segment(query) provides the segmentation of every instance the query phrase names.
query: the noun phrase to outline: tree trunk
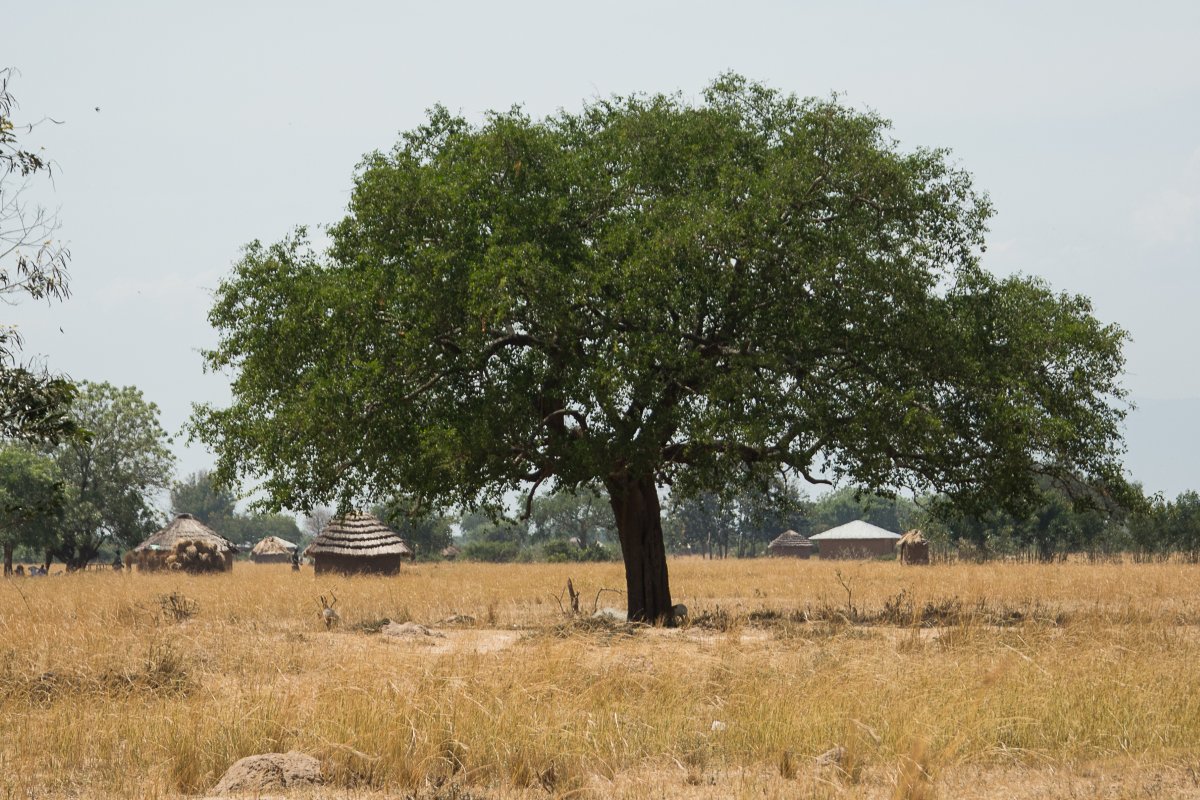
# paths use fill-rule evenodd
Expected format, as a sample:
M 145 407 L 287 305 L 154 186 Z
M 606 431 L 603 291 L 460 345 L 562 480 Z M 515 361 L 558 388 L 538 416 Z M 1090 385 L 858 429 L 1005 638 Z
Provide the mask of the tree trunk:
M 628 620 L 673 625 L 673 605 L 670 594 L 660 505 L 653 476 L 637 478 L 622 475 L 605 481 L 617 524 L 626 574 Z
M 3 568 L 3 575 L 7 577 L 11 575 L 13 571 L 13 557 L 14 547 L 12 543 L 6 543 L 3 546 L 3 557 L 4 561 Z

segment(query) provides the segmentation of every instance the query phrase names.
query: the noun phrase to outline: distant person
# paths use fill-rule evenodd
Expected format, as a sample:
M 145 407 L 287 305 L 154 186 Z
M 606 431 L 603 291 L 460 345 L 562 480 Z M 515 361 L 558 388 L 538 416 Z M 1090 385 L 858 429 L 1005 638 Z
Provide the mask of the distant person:
M 14 570 L 14 574 L 17 576 L 22 577 L 26 574 L 22 564 L 17 564 Z
M 117 550 L 112 562 L 112 569 L 119 572 L 124 569 L 124 564 L 122 558 L 121 551 Z
M 292 553 L 291 559 L 292 569 L 294 571 L 300 571 L 300 557 L 299 548 L 296 548 Z

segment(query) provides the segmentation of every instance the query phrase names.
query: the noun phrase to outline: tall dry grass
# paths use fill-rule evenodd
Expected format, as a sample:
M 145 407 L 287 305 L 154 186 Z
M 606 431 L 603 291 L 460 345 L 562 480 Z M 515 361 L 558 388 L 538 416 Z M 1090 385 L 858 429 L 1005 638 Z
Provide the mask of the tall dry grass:
M 786 796 L 802 783 L 808 795 L 929 797 L 947 776 L 969 770 L 1116 763 L 1200 766 L 1200 569 L 1185 565 L 962 565 L 908 568 L 892 563 L 682 560 L 670 564 L 677 599 L 690 607 L 692 623 L 674 631 L 564 622 L 557 596 L 571 576 L 586 607 L 620 604 L 620 565 L 417 565 L 395 578 L 315 579 L 311 572 L 239 563 L 232 574 L 212 576 L 90 574 L 0 581 L 0 797 L 157 796 L 204 792 L 238 757 L 297 748 L 323 759 L 331 786 L 353 793 L 387 792 L 438 795 L 440 785 L 502 795 L 622 794 L 630 776 L 650 775 L 672 787 L 661 796 L 716 794 Z M 446 636 L 425 641 L 393 640 L 374 632 L 384 618 L 429 624 Z M 325 630 L 315 598 L 336 594 L 341 627 Z M 837 745 L 843 749 L 837 763 L 819 767 L 814 758 Z M 454 613 L 474 619 L 444 624 Z

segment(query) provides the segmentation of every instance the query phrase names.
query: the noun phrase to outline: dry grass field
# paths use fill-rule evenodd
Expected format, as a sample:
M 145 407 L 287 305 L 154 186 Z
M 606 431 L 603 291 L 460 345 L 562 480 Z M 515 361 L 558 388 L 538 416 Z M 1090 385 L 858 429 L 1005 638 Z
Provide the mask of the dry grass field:
M 415 565 L 396 578 L 314 578 L 312 571 L 238 563 L 232 574 L 200 577 L 103 573 L 0 580 L 0 798 L 175 797 L 205 793 L 232 762 L 248 754 L 300 750 L 322 759 L 326 787 L 297 797 L 538 798 L 548 797 L 1103 798 L 1200 797 L 1200 567 L 1177 564 L 955 565 L 905 568 L 895 563 L 682 560 L 670 563 L 676 599 L 690 606 L 690 623 L 670 631 L 564 618 L 557 596 L 571 577 L 589 613 L 601 589 L 623 586 L 620 565 Z M 422 622 L 440 636 L 395 639 L 378 632 L 383 620 Z M 342 623 L 327 631 L 316 598 L 336 594 Z M 621 606 L 621 595 L 604 591 L 598 605 Z M 839 758 L 818 758 L 838 746 Z

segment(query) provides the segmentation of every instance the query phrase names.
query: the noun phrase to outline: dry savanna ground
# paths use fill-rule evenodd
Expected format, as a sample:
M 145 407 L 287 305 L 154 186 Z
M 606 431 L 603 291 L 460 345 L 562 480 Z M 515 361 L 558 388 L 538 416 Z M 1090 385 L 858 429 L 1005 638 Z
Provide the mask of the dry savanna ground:
M 248 754 L 299 750 L 321 759 L 325 785 L 298 797 L 537 798 L 549 797 L 1096 798 L 1200 797 L 1200 567 L 1178 564 L 944 565 L 906 568 L 896 564 L 682 559 L 670 564 L 676 599 L 690 606 L 690 623 L 672 631 L 585 620 L 594 605 L 621 606 L 620 565 L 414 565 L 395 578 L 315 578 L 311 571 L 238 563 L 232 574 L 200 577 L 103 573 L 0 580 L 0 798 L 204 796 L 231 763 Z M 378 632 L 384 620 L 421 622 L 438 635 L 397 638 Z M 582 593 L 583 616 L 568 621 L 557 598 L 570 577 Z M 327 631 L 316 599 L 336 594 L 341 624 Z

